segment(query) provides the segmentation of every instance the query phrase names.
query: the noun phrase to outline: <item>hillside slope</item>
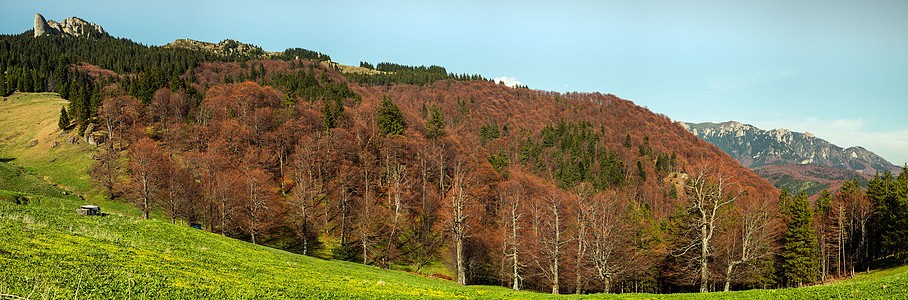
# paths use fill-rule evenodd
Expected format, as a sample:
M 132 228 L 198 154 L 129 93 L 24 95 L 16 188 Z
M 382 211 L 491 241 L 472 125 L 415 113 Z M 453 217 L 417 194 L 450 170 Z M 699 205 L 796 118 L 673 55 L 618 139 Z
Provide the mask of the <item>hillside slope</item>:
M 90 184 L 88 169 L 95 162 L 91 157 L 97 147 L 87 144 L 73 129 L 59 130 L 58 123 L 61 108 L 68 104 L 67 100 L 61 98 L 55 93 L 16 93 L 0 101 L 0 160 L 23 167 L 43 179 L 50 182 L 71 193 L 82 194 L 92 203 L 115 207 L 122 212 L 135 212 L 134 208 L 119 201 L 110 201 L 98 195 Z
M 444 82 L 422 86 L 404 85 L 355 87 L 354 90 L 376 103 L 383 96 L 389 96 L 398 103 L 411 124 L 421 125 L 424 121 L 421 112 L 426 105 L 437 104 L 452 121 L 450 132 L 460 138 L 467 148 L 487 156 L 503 149 L 516 157 L 526 138 L 542 138 L 541 133 L 547 126 L 565 122 L 569 123 L 588 122 L 598 135 L 603 150 L 615 152 L 627 167 L 627 174 L 636 172 L 635 161 L 641 161 L 646 169 L 649 179 L 660 179 L 654 166 L 659 154 L 677 153 L 676 171 L 695 172 L 704 167 L 722 170 L 735 175 L 740 183 L 763 194 L 772 195 L 774 191 L 770 184 L 739 164 L 715 146 L 696 137 L 685 130 L 681 124 L 662 115 L 610 94 L 590 93 L 578 93 L 562 94 L 532 90 L 511 88 L 498 84 L 481 81 L 455 82 Z M 484 145 L 478 133 L 485 124 L 495 124 L 509 128 L 499 139 Z M 561 148 L 565 149 L 570 141 L 562 141 Z M 644 180 L 640 185 L 653 185 L 651 181 Z
M 791 193 L 798 193 L 803 191 L 808 195 L 818 195 L 820 191 L 827 189 L 831 191 L 835 191 L 842 187 L 844 181 L 853 181 L 857 180 L 860 186 L 866 187 L 868 181 L 872 176 L 854 171 L 811 165 L 785 164 L 787 165 L 767 165 L 754 168 L 753 171 L 757 174 L 771 182 L 775 187 L 780 189 L 785 188 Z
M 0 100 L 0 158 L 21 165 L 40 171 L 40 175 L 69 188 L 87 192 L 89 179 L 86 170 L 91 161 L 85 156 L 91 154 L 95 147 L 87 144 L 75 133 L 70 130 L 62 131 L 57 127 L 61 108 L 68 104 L 67 100 L 61 98 L 54 93 L 17 93 Z
M 374 298 L 378 297 L 435 298 L 463 298 L 469 294 L 473 298 L 492 291 L 499 297 L 511 294 L 503 288 L 464 288 L 444 281 L 347 262 L 326 261 L 251 244 L 188 227 L 116 215 L 84 217 L 77 215 L 75 208 L 84 203 L 76 196 L 63 196 L 62 191 L 5 163 L 0 165 L 0 193 L 7 201 L 0 201 L 0 280 L 0 294 L 38 297 L 93 299 L 126 298 L 191 299 L 328 298 Z M 10 202 L 19 195 L 28 202 L 18 205 Z

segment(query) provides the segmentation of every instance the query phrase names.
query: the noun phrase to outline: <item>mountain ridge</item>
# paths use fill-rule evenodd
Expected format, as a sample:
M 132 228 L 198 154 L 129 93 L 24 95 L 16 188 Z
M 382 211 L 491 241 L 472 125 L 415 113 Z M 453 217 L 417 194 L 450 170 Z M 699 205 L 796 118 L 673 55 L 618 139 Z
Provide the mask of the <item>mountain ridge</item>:
M 245 55 L 255 57 L 268 57 L 280 54 L 276 52 L 275 53 L 264 51 L 261 47 L 236 41 L 232 39 L 226 39 L 218 43 L 213 43 L 195 40 L 187 38 L 185 39 L 178 39 L 162 47 L 183 48 L 193 50 L 201 50 L 210 52 L 221 55 Z
M 883 173 L 887 171 L 897 174 L 902 170 L 885 159 L 861 146 L 853 146 L 845 148 L 831 143 L 808 132 L 804 133 L 783 129 L 764 130 L 752 125 L 733 121 L 717 123 L 708 122 L 698 123 L 683 122 L 682 126 L 698 137 L 715 145 L 745 166 L 752 169 L 766 165 L 790 164 L 813 165 L 856 171 L 863 174 L 871 175 L 877 172 Z

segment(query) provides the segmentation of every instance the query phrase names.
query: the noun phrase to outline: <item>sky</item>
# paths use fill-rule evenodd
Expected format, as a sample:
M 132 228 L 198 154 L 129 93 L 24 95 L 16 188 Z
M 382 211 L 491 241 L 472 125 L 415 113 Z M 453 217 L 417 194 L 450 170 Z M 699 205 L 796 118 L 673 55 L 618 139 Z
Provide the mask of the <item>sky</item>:
M 349 65 L 387 61 L 410 65 L 443 65 L 449 72 L 477 74 L 543 90 L 611 93 L 679 121 L 700 122 L 738 121 L 766 129 L 782 128 L 813 134 L 842 147 L 863 146 L 899 166 L 908 162 L 908 41 L 908 1 L 733 1 L 351 1 L 208 1 L 204 0 L 110 1 L 41 1 L 5 1 L 0 16 L 0 34 L 17 34 L 33 28 L 34 13 L 41 13 L 46 19 L 59 21 L 73 15 L 101 25 L 111 34 L 148 45 L 162 45 L 183 37 L 215 43 L 228 38 L 257 45 L 270 52 L 299 47 L 325 53 L 337 62 Z

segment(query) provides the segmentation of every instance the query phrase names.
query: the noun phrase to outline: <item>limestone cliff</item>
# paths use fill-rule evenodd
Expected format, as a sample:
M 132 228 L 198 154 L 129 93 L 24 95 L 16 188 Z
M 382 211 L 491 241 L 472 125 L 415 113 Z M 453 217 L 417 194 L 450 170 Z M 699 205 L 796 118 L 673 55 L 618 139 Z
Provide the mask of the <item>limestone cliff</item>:
M 47 34 L 53 35 L 74 36 L 86 36 L 91 37 L 92 33 L 103 35 L 105 32 L 101 26 L 94 23 L 91 23 L 77 17 L 73 17 L 66 19 L 61 22 L 57 22 L 52 20 L 48 21 L 39 13 L 36 13 L 34 23 L 34 36 L 36 37 Z

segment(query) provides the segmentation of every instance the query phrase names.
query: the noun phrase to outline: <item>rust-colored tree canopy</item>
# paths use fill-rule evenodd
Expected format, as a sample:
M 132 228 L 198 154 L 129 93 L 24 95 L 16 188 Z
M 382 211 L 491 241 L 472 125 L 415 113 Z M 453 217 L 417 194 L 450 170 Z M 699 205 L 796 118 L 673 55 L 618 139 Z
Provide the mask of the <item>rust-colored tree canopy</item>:
M 262 61 L 226 63 L 205 62 L 194 68 L 189 86 L 202 91 L 196 94 L 166 87 L 157 90 L 146 104 L 114 90 L 104 100 L 102 124 L 111 132 L 114 145 L 103 153 L 127 152 L 128 164 L 118 166 L 109 161 L 97 168 L 99 185 L 122 194 L 145 212 L 159 209 L 173 221 L 198 223 L 211 232 L 305 254 L 330 253 L 330 257 L 391 268 L 405 264 L 420 272 L 436 262 L 447 265 L 451 273 L 430 275 L 456 280 L 459 284 L 492 284 L 557 293 L 668 291 L 717 282 L 736 287 L 761 281 L 761 273 L 740 271 L 765 265 L 776 242 L 759 230 L 778 231 L 777 190 L 713 146 L 689 134 L 676 122 L 610 94 L 556 93 L 509 87 L 482 80 L 441 80 L 419 86 L 402 84 L 373 86 L 354 84 L 329 65 L 304 60 Z M 712 225 L 707 250 L 696 257 L 675 256 L 684 249 L 697 247 L 689 229 L 700 225 L 692 220 L 708 220 Z M 377 126 L 382 101 L 390 101 L 399 109 L 404 129 L 387 135 Z M 717 205 L 697 204 L 689 187 L 695 175 L 705 184 L 722 182 L 722 189 L 708 198 Z M 699 274 L 695 279 L 685 274 L 681 261 L 696 258 Z M 129 178 L 117 186 L 111 178 Z M 754 211 L 764 217 L 747 219 Z M 740 248 L 738 240 L 752 244 Z

